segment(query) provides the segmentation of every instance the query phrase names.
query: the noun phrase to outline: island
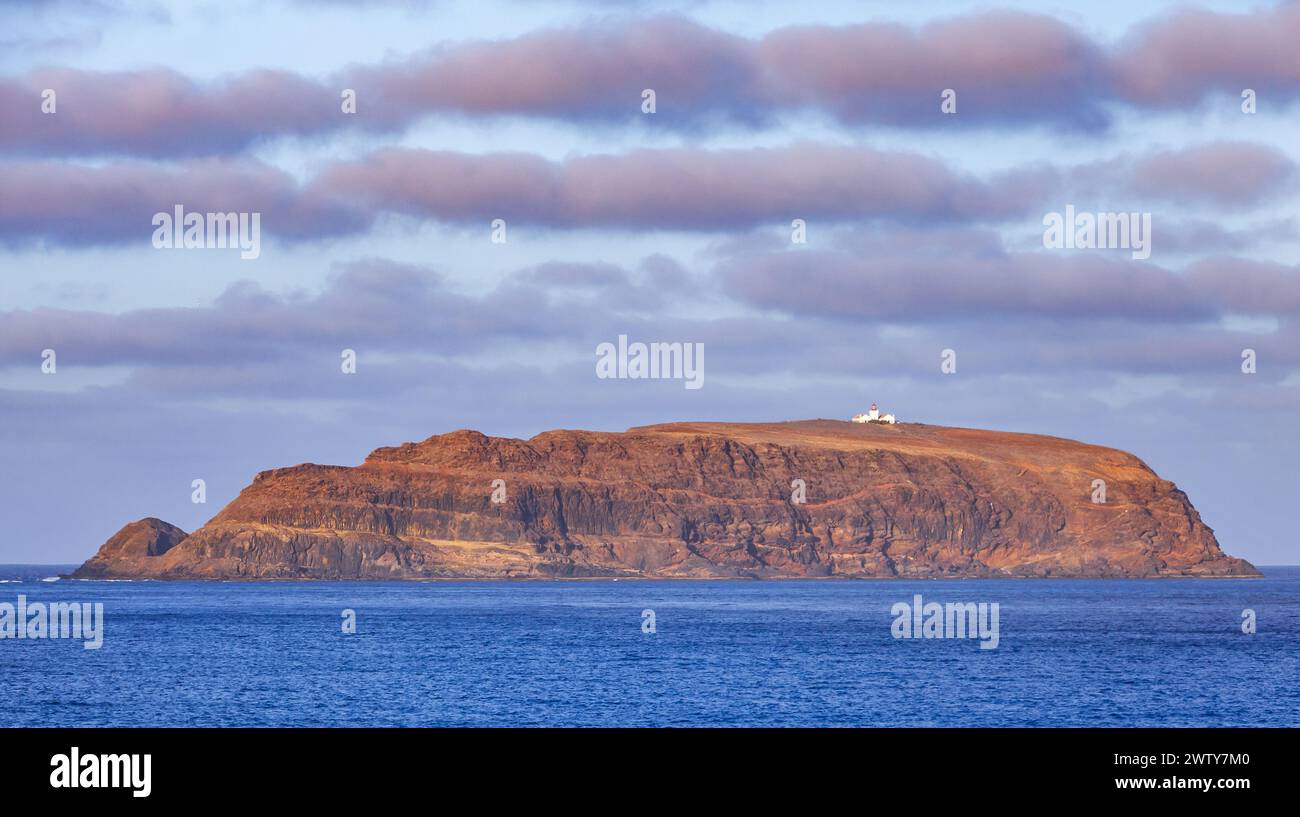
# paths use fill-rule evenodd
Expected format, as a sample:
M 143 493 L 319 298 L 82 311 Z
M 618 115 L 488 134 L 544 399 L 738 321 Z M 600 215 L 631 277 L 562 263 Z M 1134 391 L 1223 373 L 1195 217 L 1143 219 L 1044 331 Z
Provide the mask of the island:
M 1055 437 L 899 422 L 809 420 L 771 423 L 682 422 L 633 428 L 625 432 L 547 431 L 524 441 L 461 430 L 374 451 L 357 467 L 305 464 L 261 472 L 230 504 L 192 534 L 153 517 L 127 524 L 71 576 L 78 578 L 285 580 L 652 578 L 841 578 L 845 579 L 1259 577 L 1250 563 L 1227 555 L 1184 493 L 1130 453 Z

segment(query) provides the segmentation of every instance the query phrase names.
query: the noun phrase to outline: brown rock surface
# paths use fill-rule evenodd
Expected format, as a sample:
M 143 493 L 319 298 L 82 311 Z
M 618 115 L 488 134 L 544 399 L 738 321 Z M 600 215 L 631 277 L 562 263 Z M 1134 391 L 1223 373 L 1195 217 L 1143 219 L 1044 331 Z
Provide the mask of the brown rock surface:
M 148 573 L 155 558 L 165 554 L 187 537 L 186 531 L 157 518 L 149 517 L 126 525 L 105 543 L 93 557 L 82 565 L 73 575 L 78 578 L 104 578 Z
M 264 472 L 212 520 L 187 538 L 171 525 L 152 548 L 136 525 L 162 531 L 157 519 L 125 527 L 74 575 L 90 577 L 390 579 L 394 578 L 639 577 L 1069 577 L 1258 576 L 1249 562 L 1226 556 L 1183 492 L 1126 452 L 1051 437 L 911 424 L 888 426 L 818 420 L 767 424 L 681 423 L 635 428 L 623 433 L 550 431 L 525 440 L 488 437 L 467 429 L 373 452 L 359 467 L 303 465 Z M 1092 481 L 1106 481 L 1107 503 L 1092 504 Z M 794 479 L 806 482 L 806 504 L 790 502 Z M 505 480 L 506 502 L 491 502 L 495 479 Z

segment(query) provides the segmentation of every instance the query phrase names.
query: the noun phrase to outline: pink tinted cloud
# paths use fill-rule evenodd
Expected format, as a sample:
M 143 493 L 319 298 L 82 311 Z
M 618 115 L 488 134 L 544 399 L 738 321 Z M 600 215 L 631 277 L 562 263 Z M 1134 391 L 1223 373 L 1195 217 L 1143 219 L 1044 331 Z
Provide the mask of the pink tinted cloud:
M 0 79 L 0 150 L 45 154 L 134 154 L 169 157 L 236 153 L 265 137 L 312 133 L 342 124 L 338 93 L 289 72 L 257 70 L 203 86 L 169 69 L 153 69 L 130 72 L 96 72 L 60 68 L 39 70 L 21 79 Z M 44 90 L 55 91 L 56 113 L 42 112 Z
M 1104 128 L 1116 102 L 1144 108 L 1196 105 L 1212 93 L 1254 88 L 1263 95 L 1262 109 L 1300 94 L 1300 4 L 1246 13 L 1178 12 L 1136 29 L 1117 48 L 1101 44 L 1052 16 L 998 11 L 957 17 L 915 28 L 892 23 L 786 27 L 752 40 L 672 16 L 544 30 L 505 40 L 451 43 L 405 58 L 342 70 L 330 77 L 314 79 L 283 71 L 255 71 L 203 84 L 164 68 L 123 73 L 49 69 L 0 81 L 0 151 L 37 155 L 118 154 L 185 156 L 237 153 L 266 138 L 328 133 L 352 126 L 392 132 L 432 114 L 541 116 L 576 122 L 627 122 L 643 118 L 640 94 L 647 88 L 657 91 L 656 127 L 692 128 L 724 121 L 757 124 L 783 113 L 821 110 L 842 123 L 928 128 L 951 126 L 955 120 L 940 113 L 939 93 L 954 88 L 961 123 L 993 125 L 1044 123 L 1091 130 Z M 46 87 L 59 91 L 59 115 L 40 113 L 40 92 Z M 358 91 L 357 114 L 342 114 L 339 95 L 344 87 Z
M 321 235 L 348 232 L 365 225 L 354 212 L 339 204 L 301 196 L 296 182 L 285 172 L 255 161 L 207 159 L 163 167 L 136 161 L 88 167 L 47 160 L 0 163 L 0 175 L 6 180 L 0 187 L 0 240 L 17 243 L 40 238 L 67 245 L 87 245 L 137 240 L 147 246 L 154 229 L 151 222 L 155 212 L 171 212 L 178 204 L 191 211 L 261 212 L 263 228 L 287 236 Z
M 437 48 L 424 55 L 355 72 L 357 85 L 377 95 L 383 115 L 397 122 L 410 117 L 410 111 L 453 111 L 476 115 L 502 113 L 589 118 L 627 119 L 641 116 L 642 90 L 653 89 L 663 101 L 656 114 L 671 118 L 713 110 L 738 116 L 758 101 L 754 96 L 755 69 L 750 41 L 679 18 L 655 18 L 619 25 L 600 24 L 589 27 L 538 31 L 510 40 L 474 42 Z
M 916 154 L 815 144 L 798 144 L 782 148 L 708 151 L 693 149 L 641 150 L 619 155 L 591 155 L 553 163 L 529 154 L 466 154 L 408 149 L 382 150 L 360 161 L 339 163 L 326 170 L 309 188 L 314 196 L 445 221 L 484 221 L 496 218 L 563 227 L 655 228 L 697 230 L 746 227 L 765 222 L 801 218 L 914 220 L 995 219 L 1023 212 L 1041 197 L 1045 184 L 1037 173 L 1016 174 L 988 181 L 955 172 L 942 163 Z
M 1130 187 L 1139 194 L 1177 200 L 1190 199 L 1236 205 L 1255 203 L 1281 192 L 1290 186 L 1296 176 L 1296 167 L 1289 158 L 1279 150 L 1265 145 L 1237 142 L 1218 142 L 1184 149 L 1159 151 L 1138 159 L 1130 169 Z
M 759 43 L 757 52 L 770 97 L 776 103 L 789 106 L 824 106 L 845 121 L 937 125 L 944 121 L 939 104 L 941 91 L 951 88 L 957 92 L 958 115 L 978 121 L 1056 120 L 1078 125 L 1100 125 L 1105 120 L 1096 104 L 1104 94 L 1105 62 L 1100 50 L 1068 25 L 1051 17 L 1014 12 L 994 12 L 943 21 L 915 29 L 895 24 L 790 27 L 772 32 Z
M 1198 289 L 1211 294 L 1224 305 L 1225 311 L 1247 315 L 1279 315 L 1300 316 L 1300 266 L 1225 256 L 1200 260 L 1189 266 L 1187 277 Z
M 378 216 L 391 213 L 453 224 L 486 224 L 494 220 L 566 229 L 648 229 L 722 231 L 807 220 L 810 224 L 866 221 L 909 225 L 1023 223 L 1038 229 L 1044 206 L 1058 201 L 1062 192 L 1100 184 L 1103 191 L 1127 184 L 1138 196 L 1177 200 L 1189 198 L 1235 205 L 1254 202 L 1274 192 L 1295 173 L 1289 161 L 1271 149 L 1247 144 L 1225 143 L 1065 169 L 1035 165 L 984 177 L 959 172 L 941 161 L 916 153 L 817 143 L 798 143 L 782 147 L 716 150 L 680 148 L 583 155 L 555 162 L 527 152 L 476 154 L 415 149 L 383 149 L 359 159 L 333 162 L 302 184 L 280 170 L 256 161 L 208 159 L 164 165 L 132 161 L 87 166 L 46 160 L 0 162 L 0 238 L 12 243 L 43 238 L 66 244 L 108 243 L 136 238 L 153 214 L 180 204 L 191 210 L 261 212 L 263 230 L 293 238 L 336 236 L 367 229 Z
M 1239 208 L 1259 204 L 1292 190 L 1298 175 L 1296 165 L 1285 153 L 1270 145 L 1238 141 L 1217 141 L 1175 148 L 1156 148 L 1140 154 L 1125 153 L 1110 159 L 1078 165 L 1066 171 L 1066 181 L 1076 196 L 1113 198 L 1118 193 L 1133 197 L 1132 206 L 1143 205 L 1147 199 L 1184 203 L 1208 203 Z
M 1125 99 L 1142 106 L 1170 107 L 1195 103 L 1214 91 L 1237 96 L 1246 87 L 1266 96 L 1262 104 L 1266 110 L 1272 94 L 1287 102 L 1300 92 L 1300 3 L 1283 3 L 1274 8 L 1241 13 L 1222 13 L 1199 9 L 1182 10 L 1134 30 L 1111 60 L 1118 93 Z

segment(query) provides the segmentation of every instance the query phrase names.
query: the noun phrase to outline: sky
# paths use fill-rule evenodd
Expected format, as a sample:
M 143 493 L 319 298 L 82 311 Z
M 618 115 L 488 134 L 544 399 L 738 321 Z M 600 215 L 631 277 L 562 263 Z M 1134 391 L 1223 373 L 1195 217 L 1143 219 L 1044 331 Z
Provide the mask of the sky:
M 150 515 L 195 530 L 263 470 L 306 462 L 359 464 L 370 450 L 464 428 L 523 438 L 556 428 L 611 430 L 682 420 L 846 419 L 874 401 L 903 421 L 1048 434 L 1131 451 L 1187 494 L 1228 553 L 1262 564 L 1300 564 L 1292 517 L 1300 458 L 1300 3 L 658 2 L 140 2 L 9 0 L 0 12 L 0 562 L 78 563 L 127 522 Z M 596 348 L 627 339 L 704 345 L 704 382 L 598 377 Z M 183 210 L 259 214 L 258 257 L 219 247 L 157 248 L 154 216 Z M 1150 251 L 1045 246 L 1046 219 L 1072 211 L 1150 218 Z M 344 349 L 355 352 L 355 373 L 342 371 Z

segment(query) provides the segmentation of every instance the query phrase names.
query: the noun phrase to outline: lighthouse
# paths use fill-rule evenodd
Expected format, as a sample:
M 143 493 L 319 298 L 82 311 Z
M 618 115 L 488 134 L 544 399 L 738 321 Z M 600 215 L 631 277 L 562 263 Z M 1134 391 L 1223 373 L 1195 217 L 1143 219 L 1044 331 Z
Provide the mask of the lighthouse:
M 894 414 L 881 414 L 876 403 L 872 402 L 867 413 L 854 415 L 851 419 L 853 423 L 868 423 L 895 424 L 896 420 Z

